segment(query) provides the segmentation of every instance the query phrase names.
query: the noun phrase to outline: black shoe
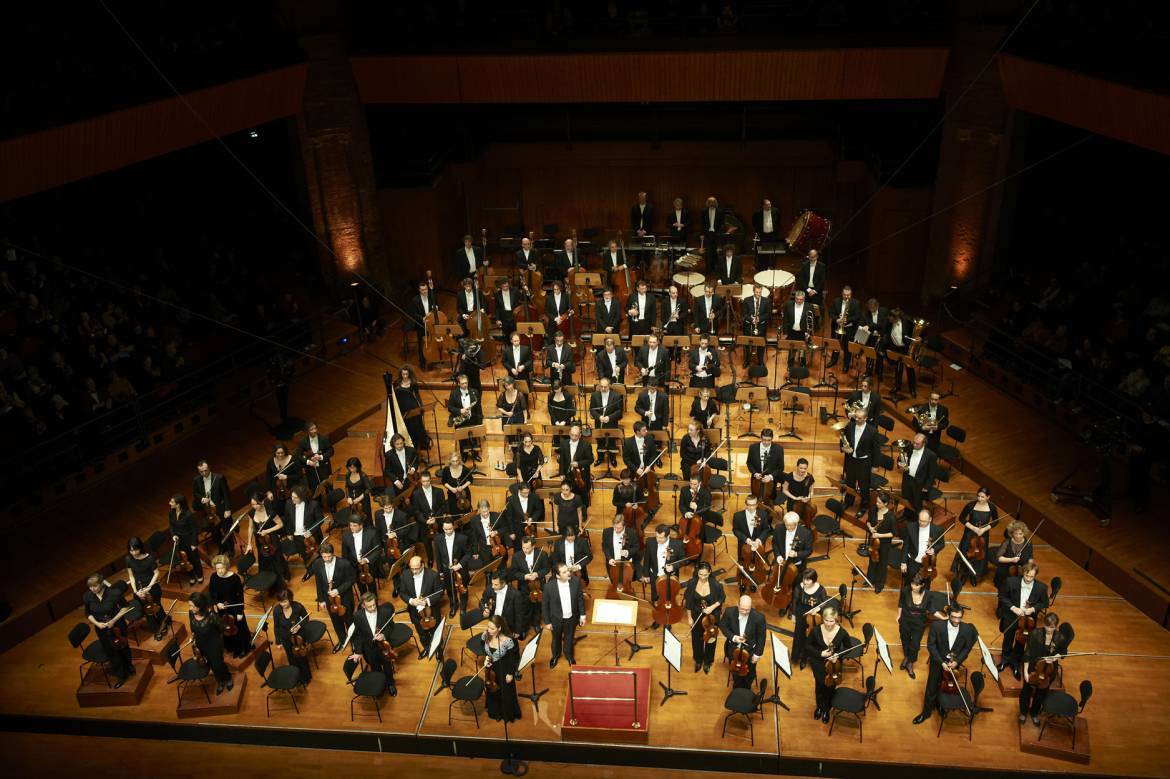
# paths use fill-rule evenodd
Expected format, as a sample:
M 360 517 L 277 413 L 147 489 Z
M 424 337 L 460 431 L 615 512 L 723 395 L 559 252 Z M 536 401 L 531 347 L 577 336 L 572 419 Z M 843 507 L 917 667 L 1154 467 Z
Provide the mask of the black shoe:
M 814 712 L 813 717 L 814 721 L 820 719 L 824 711 L 819 707 L 817 707 Z
M 425 658 L 426 654 L 426 650 L 420 650 L 418 653 L 418 659 L 421 660 Z
M 929 718 L 930 714 L 923 713 L 915 717 L 911 722 L 916 725 L 921 724 Z
M 906 670 L 906 666 L 907 664 L 906 660 L 904 660 L 900 663 L 899 668 L 899 670 Z
M 1021 673 L 1019 667 L 1013 667 L 1012 672 L 1013 675 L 1016 680 L 1021 680 Z
M 455 609 L 451 609 L 449 613 L 449 618 L 454 618 L 457 614 L 457 610 Z
M 1022 724 L 1026 722 L 1027 718 L 1028 717 L 1024 714 L 1020 714 L 1018 718 L 1019 723 Z
M 821 721 L 826 724 L 830 722 L 830 712 L 827 708 L 822 714 Z
M 397 587 L 393 589 L 392 596 L 394 598 L 398 598 L 399 596 L 399 590 Z
M 313 575 L 311 570 L 307 570 L 303 576 L 301 580 L 303 582 L 307 582 Z
M 799 662 L 799 668 L 800 670 L 804 670 L 806 666 L 806 660 L 802 658 Z
M 595 468 L 596 467 L 600 467 L 603 463 L 603 458 L 599 457 L 594 463 Z
M 575 658 L 566 656 L 566 660 L 569 666 L 574 666 L 576 663 Z
M 838 354 L 834 353 L 824 368 L 829 369 L 835 366 L 838 360 Z
M 710 673 L 711 665 L 710 663 L 705 663 L 703 666 L 703 671 L 706 675 Z
M 220 683 L 221 684 L 218 684 L 216 688 L 215 695 L 218 696 L 222 694 L 224 690 L 224 684 Z
M 908 674 L 909 678 L 914 679 L 916 679 L 916 675 L 912 669 L 908 669 Z
M 701 669 L 702 667 L 702 663 L 700 662 L 695 662 L 694 667 L 694 673 L 698 673 Z
M 1003 672 L 1007 665 L 1005 662 L 999 662 L 996 667 L 998 672 Z
M 229 692 L 230 691 L 234 688 L 234 680 L 233 678 L 229 678 L 229 679 L 226 683 L 226 688 Z
M 112 685 L 113 689 L 120 689 L 125 683 L 128 677 L 123 677 L 115 680 L 114 684 Z
M 616 467 L 617 463 L 617 460 L 616 455 L 610 455 L 609 458 L 610 465 Z
M 552 657 L 549 662 L 549 668 L 551 669 L 556 667 L 559 661 L 559 657 Z
M 1032 723 L 1035 727 L 1040 725 L 1040 721 L 1038 716 L 1033 716 L 1031 719 Z
M 396 686 L 392 685 L 388 685 L 387 692 L 390 697 L 396 697 L 398 692 Z
M 661 626 L 656 622 L 652 622 L 651 627 L 650 629 L 653 630 L 657 629 Z

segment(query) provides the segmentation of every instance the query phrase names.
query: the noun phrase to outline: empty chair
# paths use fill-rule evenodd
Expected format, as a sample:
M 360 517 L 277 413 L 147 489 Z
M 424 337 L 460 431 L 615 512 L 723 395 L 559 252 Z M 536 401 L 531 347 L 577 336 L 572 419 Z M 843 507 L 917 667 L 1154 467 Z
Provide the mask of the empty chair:
M 708 464 L 713 472 L 708 482 L 708 487 L 713 492 L 720 491 L 729 492 L 728 479 L 726 475 L 729 471 L 730 467 L 729 461 L 725 458 L 716 457 L 712 457 L 708 460 Z
M 951 439 L 955 445 L 949 445 L 940 442 L 936 453 L 940 460 L 946 461 L 951 463 L 961 470 L 961 453 L 957 445 L 965 442 L 966 437 L 966 433 L 964 429 L 955 425 L 951 425 L 943 430 L 942 435 Z
M 321 620 L 313 620 L 309 619 L 302 627 L 300 632 L 304 641 L 309 648 L 309 655 L 313 660 L 314 666 L 319 668 L 319 666 L 313 646 L 328 636 L 332 646 L 337 646 L 325 622 Z
M 748 726 L 751 743 L 754 747 L 754 727 L 750 715 L 758 712 L 763 720 L 762 707 L 768 683 L 767 678 L 759 679 L 758 691 L 754 692 L 749 688 L 733 688 L 725 701 L 725 709 L 729 712 L 725 717 L 721 738 L 725 737 L 728 721 L 732 716 L 742 715 Z
M 877 700 L 877 696 L 884 688 L 875 688 L 875 675 L 870 675 L 865 680 L 865 692 L 851 688 L 837 687 L 830 705 L 830 711 L 832 715 L 829 732 L 830 737 L 840 715 L 849 715 L 857 722 L 858 728 L 859 742 L 863 742 L 863 722 L 861 718 L 865 713 L 870 703 L 880 710 Z
M 380 699 L 386 691 L 387 685 L 387 677 L 383 672 L 368 670 L 361 672 L 355 680 L 354 675 L 359 665 L 358 661 L 348 658 L 342 666 L 347 679 L 347 683 L 352 687 L 355 694 L 350 702 L 351 722 L 355 720 L 354 702 L 366 697 L 373 703 L 376 715 L 381 723 L 380 708 Z
M 448 725 L 452 723 L 452 709 L 456 702 L 470 703 L 474 715 L 477 728 L 479 727 L 477 702 L 484 692 L 484 681 L 478 676 L 468 676 L 452 681 L 457 665 L 456 660 L 448 659 L 444 661 L 440 673 L 443 686 L 451 689 L 451 699 L 448 710 Z
M 1050 690 L 1043 702 L 1041 712 L 1042 721 L 1038 739 L 1042 739 L 1047 726 L 1053 722 L 1069 727 L 1072 745 L 1074 751 L 1076 746 L 1076 731 L 1075 722 L 1077 717 L 1084 709 L 1092 695 L 1094 689 L 1090 680 L 1083 680 L 1079 685 L 1080 699 L 1079 703 L 1069 694 L 1061 690 Z
M 835 512 L 836 516 L 821 514 L 815 516 L 812 523 L 814 529 L 818 535 L 826 540 L 826 556 L 830 555 L 834 537 L 840 537 L 844 546 L 844 540 L 848 536 L 841 527 L 840 520 L 840 512 Z M 841 502 L 831 498 L 826 503 L 827 508 L 829 503 L 836 503 L 840 508 Z
M 80 622 L 71 629 L 68 635 L 69 643 L 76 649 L 81 649 L 82 662 L 79 666 L 80 682 L 84 684 L 87 667 L 95 665 L 101 670 L 107 685 L 111 686 L 108 674 L 110 661 L 100 641 L 94 641 L 82 649 L 82 645 L 91 631 L 91 625 L 87 622 Z
M 210 678 L 210 667 L 192 657 L 183 662 L 180 648 L 177 642 L 173 640 L 162 650 L 164 657 L 175 673 L 175 679 L 178 683 L 177 692 L 180 707 L 186 690 L 190 685 L 198 685 L 204 693 L 206 700 L 210 705 L 211 699 L 206 686 Z
M 884 471 L 888 471 L 894 469 L 894 462 L 891 456 L 887 454 L 882 453 L 877 455 L 875 465 Z M 884 488 L 889 484 L 889 480 L 886 476 L 876 473 L 871 473 L 871 490 L 879 490 Z
M 980 709 L 978 702 L 985 685 L 985 680 L 982 672 L 977 671 L 970 674 L 971 692 L 969 693 L 964 685 L 960 688 L 957 694 L 941 693 L 938 698 L 938 702 L 940 713 L 940 721 L 937 736 L 941 736 L 942 729 L 950 714 L 955 713 L 967 720 L 969 741 L 972 737 L 974 720 L 980 711 L 989 711 L 989 709 Z
M 300 669 L 292 665 L 273 666 L 272 654 L 265 649 L 257 654 L 255 665 L 257 671 L 263 680 L 262 687 L 266 687 L 270 690 L 266 697 L 266 716 L 270 716 L 270 700 L 273 695 L 279 692 L 286 693 L 295 710 L 299 715 L 299 710 L 293 690 L 302 686 Z
M 265 602 L 265 596 L 277 583 L 277 573 L 267 570 L 261 570 L 252 576 L 248 572 L 256 562 L 255 556 L 251 553 L 247 553 L 238 558 L 236 564 L 237 569 L 244 581 L 244 587 L 246 591 L 251 591 L 259 594 L 262 608 Z

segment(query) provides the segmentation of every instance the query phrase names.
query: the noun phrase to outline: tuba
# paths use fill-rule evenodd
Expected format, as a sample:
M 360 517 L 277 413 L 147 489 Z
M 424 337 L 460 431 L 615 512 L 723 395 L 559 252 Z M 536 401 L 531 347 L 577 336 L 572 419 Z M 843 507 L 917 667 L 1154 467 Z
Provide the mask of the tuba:
M 892 442 L 891 447 L 898 451 L 897 460 L 897 468 L 904 470 L 908 467 L 909 459 L 909 454 L 912 447 L 911 441 L 904 439 L 899 439 Z
M 910 337 L 911 343 L 908 350 L 909 357 L 915 362 L 919 362 L 920 357 L 923 347 L 923 331 L 931 325 L 929 321 L 921 317 L 913 319 L 913 326 L 912 333 Z

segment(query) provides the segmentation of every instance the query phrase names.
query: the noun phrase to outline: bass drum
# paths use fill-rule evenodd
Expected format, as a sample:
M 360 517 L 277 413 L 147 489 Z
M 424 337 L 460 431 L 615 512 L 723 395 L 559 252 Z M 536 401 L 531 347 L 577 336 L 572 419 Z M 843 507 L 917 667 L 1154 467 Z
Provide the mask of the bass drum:
M 808 252 L 815 249 L 819 252 L 824 246 L 831 227 L 831 221 L 806 209 L 799 215 L 790 229 L 787 240 L 790 252 L 800 257 L 806 257 Z

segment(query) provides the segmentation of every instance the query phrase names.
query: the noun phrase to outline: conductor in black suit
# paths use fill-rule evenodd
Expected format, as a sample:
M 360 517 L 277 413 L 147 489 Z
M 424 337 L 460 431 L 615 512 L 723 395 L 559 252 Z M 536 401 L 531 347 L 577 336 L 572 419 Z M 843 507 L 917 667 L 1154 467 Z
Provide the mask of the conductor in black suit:
M 648 203 L 648 196 L 646 192 L 637 192 L 637 202 L 630 208 L 630 227 L 633 232 L 640 237 L 654 234 L 654 207 Z
M 741 646 L 751 654 L 748 673 L 744 676 L 732 675 L 734 687 L 750 688 L 756 679 L 756 666 L 763 653 L 766 639 L 766 621 L 764 615 L 753 608 L 751 596 L 743 594 L 739 599 L 737 609 L 724 609 L 719 622 L 719 628 L 726 640 L 725 647 L 725 655 L 730 661 L 735 650 Z
M 977 643 L 978 633 L 974 626 L 963 622 L 963 608 L 953 602 L 948 608 L 948 618 L 947 622 L 935 621 L 930 628 L 927 643 L 930 658 L 929 671 L 921 714 L 912 719 L 914 724 L 920 724 L 929 718 L 937 706 L 938 689 L 944 674 L 952 671 L 963 663 Z
M 748 467 L 749 473 L 755 478 L 772 482 L 778 492 L 785 473 L 785 457 L 783 448 L 773 443 L 774 432 L 769 428 L 765 428 L 761 433 L 761 442 L 750 445 L 745 463 Z
M 843 430 L 842 450 L 845 454 L 844 463 L 845 484 L 854 488 L 859 492 L 861 501 L 858 511 L 863 511 L 867 507 L 871 480 L 871 469 L 875 467 L 880 448 L 877 437 L 877 425 L 868 421 L 867 412 L 863 409 L 859 409 L 853 419 Z M 853 495 L 848 494 L 844 505 L 847 509 L 853 503 Z
M 574 644 L 576 628 L 585 624 L 585 602 L 580 580 L 572 575 L 566 565 L 562 563 L 556 566 L 554 579 L 543 589 L 542 616 L 545 629 L 551 630 L 553 638 L 549 667 L 553 668 L 558 664 L 562 651 L 570 665 L 575 665 Z

